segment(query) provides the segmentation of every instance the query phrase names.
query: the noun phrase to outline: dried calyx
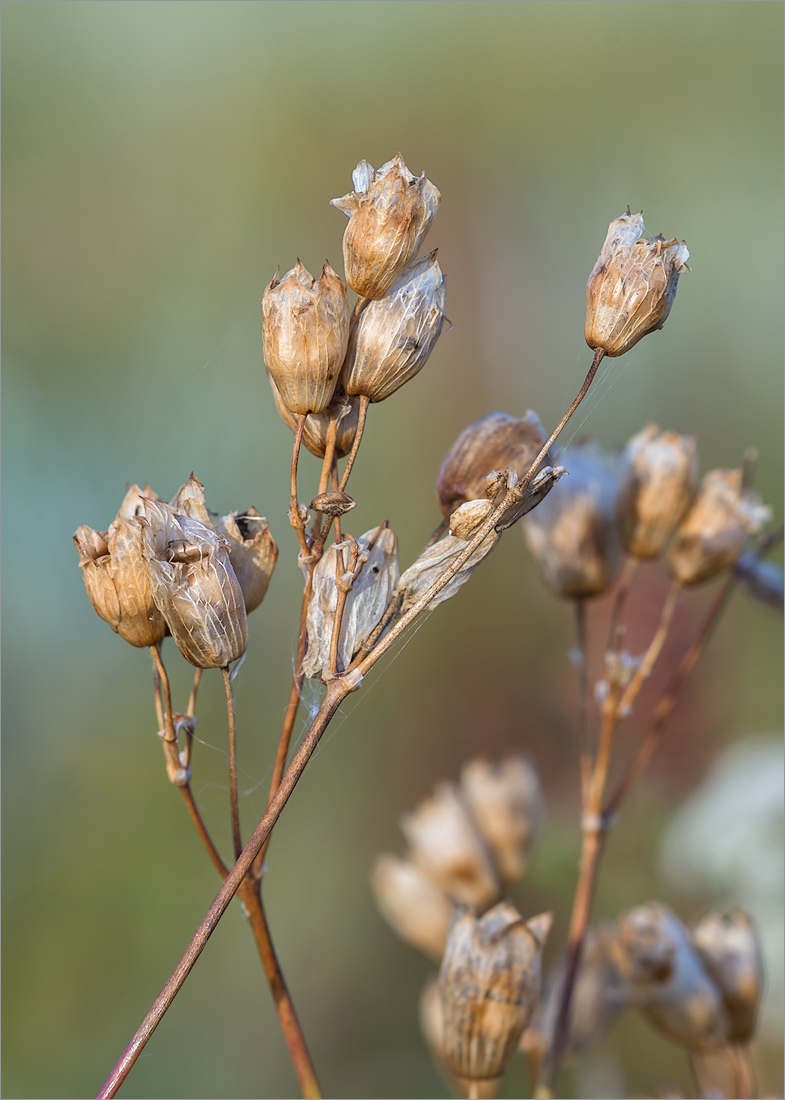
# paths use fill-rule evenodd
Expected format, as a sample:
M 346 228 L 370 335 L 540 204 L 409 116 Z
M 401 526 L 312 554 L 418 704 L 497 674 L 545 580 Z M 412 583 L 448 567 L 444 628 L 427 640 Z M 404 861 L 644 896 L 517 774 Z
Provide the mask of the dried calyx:
M 679 435 L 675 432 L 661 432 L 656 424 L 650 424 L 628 442 L 621 459 L 624 470 L 620 499 L 620 519 L 623 542 L 628 553 L 642 559 L 654 559 L 663 553 L 693 501 L 697 489 L 698 473 L 697 447 L 693 437 Z

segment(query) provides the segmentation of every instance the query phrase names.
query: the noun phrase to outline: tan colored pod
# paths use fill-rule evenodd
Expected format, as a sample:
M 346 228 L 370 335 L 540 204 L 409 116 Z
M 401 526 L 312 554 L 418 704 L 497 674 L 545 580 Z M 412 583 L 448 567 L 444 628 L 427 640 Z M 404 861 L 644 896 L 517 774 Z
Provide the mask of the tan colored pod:
M 402 611 L 408 610 L 445 572 L 465 550 L 470 538 L 459 538 L 451 533 L 425 549 L 408 569 L 401 575 L 397 591 L 402 599 Z M 496 546 L 501 536 L 492 530 L 482 541 L 447 584 L 441 589 L 427 606 L 430 611 L 456 594 L 468 580 L 476 567 Z
M 720 990 L 730 1022 L 728 1038 L 733 1043 L 748 1043 L 753 1035 L 764 982 L 763 964 L 760 946 L 752 920 L 744 911 L 738 909 L 726 916 L 713 912 L 707 913 L 692 929 L 691 938 L 708 971 Z
M 456 1093 L 466 1096 L 473 1095 L 479 1100 L 494 1100 L 499 1094 L 503 1081 L 502 1077 L 471 1081 L 465 1078 L 461 1078 L 452 1072 L 445 1059 L 444 1050 L 444 1012 L 438 976 L 432 976 L 427 981 L 420 996 L 419 1009 L 420 1025 L 424 1038 L 441 1073 L 451 1084 Z
M 242 512 L 232 512 L 218 520 L 215 525 L 216 534 L 227 540 L 232 567 L 242 590 L 247 614 L 249 614 L 261 604 L 267 591 L 278 557 L 278 548 L 270 532 L 268 523 L 253 506 Z
M 378 905 L 385 918 L 402 939 L 416 947 L 439 964 L 443 955 L 453 914 L 454 905 L 424 869 L 408 859 L 385 853 L 376 859 L 371 876 L 372 887 Z
M 657 425 L 650 424 L 628 441 L 622 456 L 624 475 L 620 496 L 620 526 L 626 550 L 632 556 L 643 559 L 655 559 L 663 553 L 695 497 L 698 480 L 698 459 L 695 439 L 672 431 L 661 433 Z
M 302 441 L 307 450 L 318 458 L 324 458 L 332 419 L 337 418 L 335 449 L 336 458 L 344 457 L 350 452 L 357 431 L 359 412 L 359 398 L 347 396 L 340 387 L 335 390 L 331 403 L 321 412 L 308 414 L 305 421 Z M 277 411 L 283 420 L 294 433 L 297 429 L 299 417 L 287 409 L 283 402 L 272 378 L 269 378 Z
M 519 881 L 525 873 L 528 855 L 542 822 L 544 811 L 543 795 L 537 771 L 529 759 L 516 754 L 494 764 L 484 759 L 475 759 L 464 766 L 461 774 L 460 791 L 482 835 L 493 851 L 501 876 L 508 887 Z

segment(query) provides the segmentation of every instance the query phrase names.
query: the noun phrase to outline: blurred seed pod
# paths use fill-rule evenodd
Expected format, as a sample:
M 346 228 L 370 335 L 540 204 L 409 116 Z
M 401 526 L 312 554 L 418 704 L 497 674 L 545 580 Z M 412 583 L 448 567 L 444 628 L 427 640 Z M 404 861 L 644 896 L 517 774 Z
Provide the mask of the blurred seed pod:
M 553 917 L 546 913 L 525 922 L 510 901 L 505 901 L 496 906 L 479 919 L 470 911 L 457 916 L 451 928 L 439 977 L 443 1011 L 443 1047 L 445 1060 L 452 1073 L 471 1081 L 500 1078 L 514 1057 L 521 1035 L 540 999 L 542 950 Z
M 346 350 L 349 331 L 349 314 L 346 286 L 326 261 L 320 278 L 316 280 L 299 261 L 280 281 L 276 275 L 265 290 L 262 303 L 264 356 L 267 369 L 277 388 L 280 398 L 291 414 L 321 413 L 331 402 Z
M 249 614 L 261 604 L 268 588 L 278 557 L 278 548 L 270 532 L 268 523 L 253 506 L 242 512 L 232 512 L 218 520 L 215 525 L 216 533 L 227 541 L 233 570 L 242 590 L 247 614 Z
M 692 941 L 709 973 L 719 988 L 730 1022 L 728 1040 L 735 1043 L 747 1043 L 752 1038 L 764 982 L 763 963 L 759 942 L 752 920 L 744 911 L 738 909 L 726 916 L 713 912 L 707 913 L 692 929 Z
M 400 153 L 376 170 L 366 161 L 362 160 L 352 174 L 354 190 L 343 197 L 331 200 L 331 204 L 346 213 L 350 219 L 343 238 L 343 252 L 346 281 L 360 296 L 376 300 L 384 295 L 393 281 L 415 258 L 437 212 L 441 196 L 438 190 L 425 176 L 416 177 L 409 171 Z
M 480 1081 L 472 1081 L 456 1076 L 450 1069 L 445 1059 L 444 1048 L 444 1011 L 438 976 L 432 976 L 427 980 L 420 998 L 419 1011 L 421 1030 L 433 1057 L 441 1073 L 459 1095 L 474 1095 L 480 1100 L 495 1100 L 499 1093 L 502 1083 L 502 1077 L 484 1079 Z
M 620 518 L 622 537 L 628 553 L 642 559 L 655 559 L 665 550 L 679 524 L 684 518 L 695 496 L 698 477 L 697 447 L 693 437 L 681 436 L 672 431 L 660 433 L 658 425 L 650 424 L 628 442 L 622 457 L 625 470 L 620 497 Z
M 161 642 L 168 630 L 165 619 L 156 606 L 142 550 L 142 530 L 137 517 L 141 513 L 143 493 L 135 483 L 128 490 L 115 519 L 106 532 L 98 532 L 85 525 L 79 527 L 72 538 L 79 555 L 79 564 L 89 599 L 96 613 L 125 640 L 136 647 L 150 646 Z M 157 501 L 157 496 L 146 485 L 144 492 Z
M 537 414 L 529 410 L 521 419 L 502 412 L 492 412 L 470 424 L 458 437 L 442 463 L 437 480 L 436 490 L 442 512 L 447 515 L 462 503 L 483 497 L 486 491 L 486 477 L 494 471 L 513 466 L 519 478 L 526 473 L 548 438 Z M 544 464 L 553 464 L 549 455 L 543 460 Z
M 604 454 L 596 443 L 588 442 L 570 447 L 564 458 L 568 473 L 540 504 L 524 517 L 523 526 L 525 538 L 543 580 L 556 595 L 565 598 L 583 598 L 601 595 L 612 585 L 623 558 L 618 526 L 618 503 L 620 484 L 620 470 L 617 460 Z
M 424 550 L 410 567 L 401 575 L 397 591 L 402 596 L 402 608 L 404 612 L 415 603 L 464 551 L 470 539 L 447 535 Z M 495 547 L 501 535 L 492 530 L 472 553 L 456 574 L 427 606 L 430 611 L 455 595 L 468 580 L 476 567 Z
M 782 568 L 770 561 L 760 558 L 757 553 L 751 551 L 743 554 L 735 564 L 734 569 L 752 598 L 779 614 L 783 614 L 784 597 Z
M 589 278 L 586 293 L 585 339 L 591 349 L 603 349 L 608 356 L 616 357 L 625 353 L 647 334 L 663 327 L 672 306 L 680 274 L 689 269 L 687 263 L 689 252 L 685 243 L 672 238 L 666 241 L 661 235 L 652 239 L 643 238 L 644 226 L 642 213 L 633 215 L 628 212 L 610 223 L 602 250 Z
M 377 903 L 384 917 L 401 938 L 421 950 L 437 963 L 441 962 L 453 914 L 453 904 L 422 868 L 408 859 L 385 853 L 377 859 L 372 870 L 371 883 Z
M 694 1052 L 702 1053 L 717 1049 L 726 1043 L 730 1032 L 730 1023 L 719 988 L 710 975 L 700 955 L 693 945 L 686 930 L 675 914 L 662 904 L 652 902 L 627 912 L 618 919 L 612 948 L 614 960 L 628 987 L 630 1001 L 657 1031 Z
M 409 843 L 411 859 L 448 898 L 483 912 L 501 896 L 501 884 L 487 846 L 457 789 L 452 783 L 442 782 L 437 785 L 432 796 L 401 818 L 401 828 Z
M 343 548 L 343 572 L 340 579 L 349 587 L 341 621 L 337 668 L 339 674 L 347 668 L 354 656 L 379 622 L 392 597 L 399 575 L 396 536 L 385 524 L 366 532 L 355 541 L 359 552 L 353 581 L 349 571 L 353 540 L 347 538 L 340 544 L 334 544 L 327 550 L 314 570 L 313 587 L 307 610 L 307 647 L 303 668 L 306 677 L 313 677 L 329 670 L 331 642 L 338 600 L 338 592 L 336 567 L 338 546 Z M 363 557 L 362 567 L 356 572 Z
M 341 387 L 337 387 L 332 401 L 322 412 L 309 414 L 306 418 L 303 433 L 302 441 L 307 450 L 318 458 L 325 458 L 328 435 L 333 417 L 338 417 L 336 432 L 335 451 L 336 458 L 343 458 L 350 452 L 356 434 L 359 414 L 359 398 L 346 396 Z M 270 383 L 276 408 L 282 419 L 292 431 L 296 432 L 298 424 L 298 416 L 291 412 L 284 404 L 271 376 Z
M 347 394 L 367 396 L 372 403 L 382 401 L 416 375 L 424 366 L 441 331 L 444 319 L 445 295 L 444 280 L 434 252 L 412 263 L 394 281 L 382 299 L 366 301 L 352 323 L 347 353 L 341 376 L 343 386 Z
M 187 515 L 177 515 L 169 505 L 145 500 L 142 545 L 155 604 L 165 619 L 180 651 L 191 664 L 203 668 L 224 668 L 244 654 L 247 646 L 247 618 L 243 593 L 230 562 L 227 540 L 219 536 L 213 528 Z
M 694 503 L 676 534 L 667 559 L 671 574 L 683 585 L 693 585 L 703 582 L 732 567 L 742 555 L 751 537 L 759 532 L 771 514 L 770 509 L 762 505 L 757 494 L 743 487 L 742 470 L 717 469 L 708 472 L 704 477 Z
M 503 881 L 508 887 L 520 880 L 525 873 L 528 855 L 543 818 L 544 804 L 539 778 L 533 764 L 523 755 L 509 757 L 494 764 L 482 759 L 473 760 L 464 766 L 461 776 L 460 791 L 482 835 L 492 849 Z

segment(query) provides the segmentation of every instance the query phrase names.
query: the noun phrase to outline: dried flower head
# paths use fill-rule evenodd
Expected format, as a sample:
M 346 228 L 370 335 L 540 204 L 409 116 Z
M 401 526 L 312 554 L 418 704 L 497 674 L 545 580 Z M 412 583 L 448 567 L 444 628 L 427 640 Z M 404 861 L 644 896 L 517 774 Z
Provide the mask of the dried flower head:
M 587 310 L 585 326 L 585 339 L 590 348 L 603 350 L 607 356 L 621 356 L 647 334 L 662 327 L 671 309 L 680 275 L 687 267 L 688 251 L 685 243 L 672 238 L 667 241 L 661 236 L 651 239 L 643 238 L 644 226 L 642 213 L 633 215 L 628 212 L 610 223 L 605 242 L 588 281 L 586 295 Z
M 510 886 L 521 879 L 525 871 L 528 855 L 543 818 L 544 804 L 539 778 L 533 763 L 523 755 L 515 755 L 495 763 L 482 759 L 476 759 L 465 765 L 461 774 L 460 791 L 482 835 L 493 851 L 504 884 Z
M 135 647 L 144 647 L 159 643 L 167 633 L 167 623 L 155 604 L 145 561 L 142 554 L 142 530 L 137 518 L 141 511 L 143 494 L 137 485 L 132 485 L 128 490 L 115 519 L 107 531 L 100 533 L 85 525 L 79 527 L 72 538 L 80 557 L 79 564 L 89 599 L 98 615 L 111 626 L 114 631 Z M 155 494 L 146 485 L 144 493 L 156 499 Z
M 454 1074 L 446 1062 L 444 1048 L 444 1010 L 438 976 L 431 976 L 426 982 L 421 994 L 419 1007 L 420 1025 L 424 1038 L 441 1073 L 452 1085 L 454 1091 L 461 1095 L 473 1095 L 479 1100 L 493 1100 L 498 1096 L 503 1078 L 487 1078 L 477 1081 L 471 1081 Z
M 504 901 L 478 919 L 471 911 L 458 915 L 451 928 L 439 977 L 443 1011 L 443 1045 L 445 1061 L 454 1075 L 471 1080 L 495 1079 L 503 1075 L 514 1055 L 521 1035 L 538 1001 L 540 992 L 542 950 L 551 922 L 551 914 L 542 914 L 526 923 L 510 901 Z
M 180 651 L 191 664 L 203 668 L 224 668 L 244 654 L 248 641 L 247 620 L 244 596 L 230 561 L 228 540 L 219 536 L 213 528 L 187 515 L 178 515 L 170 506 L 153 501 L 144 501 L 143 554 L 146 559 L 154 601 L 165 619 Z
M 444 280 L 434 252 L 411 264 L 396 278 L 383 298 L 365 303 L 357 317 L 353 320 L 347 353 L 341 377 L 346 394 L 365 395 L 374 403 L 384 400 L 417 374 L 425 364 L 441 331 L 444 319 L 445 293 Z
M 402 939 L 416 947 L 438 963 L 442 958 L 453 914 L 453 904 L 424 869 L 408 859 L 385 853 L 377 859 L 372 872 L 371 883 L 377 903 L 384 917 Z
M 693 505 L 677 532 L 668 556 L 668 564 L 672 574 L 683 585 L 694 585 L 711 578 L 734 565 L 745 550 L 750 537 L 758 533 L 771 514 L 769 509 L 762 505 L 757 494 L 743 487 L 743 476 L 740 470 L 718 470 L 708 471 L 704 477 Z
M 315 279 L 298 259 L 296 266 L 280 280 L 275 276 L 265 291 L 262 304 L 264 357 L 267 369 L 286 408 L 293 414 L 320 413 L 331 403 L 347 346 L 350 318 L 345 284 L 326 261 L 320 279 Z
M 408 569 L 401 575 L 397 590 L 402 600 L 402 611 L 406 611 L 421 597 L 464 551 L 475 528 L 471 528 L 468 536 L 460 537 L 450 534 L 425 549 Z M 456 594 L 467 581 L 476 567 L 496 546 L 501 535 L 492 530 L 467 559 L 457 572 L 427 606 L 431 610 Z M 466 529 L 462 524 L 460 530 Z
M 743 911 L 738 909 L 727 915 L 711 912 L 706 914 L 691 931 L 692 941 L 700 955 L 707 970 L 719 989 L 730 1021 L 728 1039 L 735 1043 L 746 1043 L 752 1038 L 764 982 L 762 955 L 752 919 Z
M 362 297 L 376 299 L 384 295 L 393 281 L 416 256 L 436 214 L 440 200 L 440 191 L 424 176 L 416 177 L 409 171 L 400 153 L 375 171 L 367 161 L 362 160 L 352 174 L 354 190 L 343 197 L 331 200 L 331 204 L 346 213 L 350 219 L 343 238 L 343 250 L 345 273 L 347 284 Z
M 672 431 L 660 433 L 658 425 L 650 424 L 628 442 L 623 455 L 625 470 L 620 499 L 620 518 L 622 537 L 628 553 L 642 559 L 656 558 L 663 552 L 692 503 L 697 489 L 698 469 L 696 444 L 693 437 L 681 436 Z
M 548 438 L 536 413 L 529 410 L 521 419 L 502 412 L 492 412 L 474 422 L 464 429 L 450 449 L 441 466 L 437 480 L 436 489 L 442 511 L 446 516 L 462 503 L 482 497 L 486 491 L 486 477 L 494 471 L 513 466 L 519 478 L 527 472 Z M 544 463 L 551 464 L 551 456 L 545 456 Z
M 320 459 L 324 458 L 333 420 L 336 420 L 334 451 L 336 458 L 345 457 L 350 451 L 357 431 L 359 412 L 359 398 L 346 396 L 341 387 L 337 387 L 331 403 L 322 412 L 308 414 L 305 420 L 302 441 L 307 450 Z M 282 419 L 293 432 L 297 431 L 299 417 L 288 410 L 283 402 L 272 378 L 270 378 L 274 401 L 277 410 Z
M 546 499 L 524 518 L 523 527 L 527 543 L 540 573 L 546 583 L 556 595 L 566 598 L 585 598 L 602 594 L 611 586 L 622 558 L 618 521 L 619 468 L 616 460 L 604 454 L 595 443 L 572 446 L 564 458 L 569 476 L 562 478 Z
M 270 532 L 268 523 L 253 506 L 242 512 L 233 512 L 219 519 L 215 525 L 216 533 L 227 541 L 233 570 L 242 590 L 247 614 L 249 614 L 261 604 L 267 591 L 278 557 L 278 548 Z

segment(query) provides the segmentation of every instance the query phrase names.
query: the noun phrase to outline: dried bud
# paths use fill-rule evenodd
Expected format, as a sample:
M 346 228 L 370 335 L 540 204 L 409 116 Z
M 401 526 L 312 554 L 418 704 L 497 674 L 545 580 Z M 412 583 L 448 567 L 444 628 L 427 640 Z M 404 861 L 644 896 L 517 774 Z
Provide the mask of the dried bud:
M 734 570 L 744 583 L 749 594 L 756 600 L 782 615 L 784 606 L 783 573 L 782 569 L 774 563 L 761 558 L 757 553 L 751 551 L 742 555 L 734 566 Z
M 457 902 L 483 910 L 495 902 L 501 894 L 501 885 L 485 842 L 455 786 L 450 783 L 439 783 L 431 797 L 401 819 L 401 827 L 410 845 L 410 854 L 413 862 L 427 874 L 443 893 Z
M 762 505 L 757 494 L 743 488 L 742 471 L 718 469 L 708 472 L 703 479 L 696 500 L 677 533 L 668 557 L 668 564 L 672 574 L 683 585 L 695 585 L 733 566 L 743 553 L 750 537 L 758 533 L 770 516 L 770 510 Z
M 520 478 L 526 474 L 548 438 L 537 414 L 530 410 L 520 419 L 501 412 L 492 412 L 472 423 L 460 434 L 442 463 L 437 480 L 436 489 L 442 513 L 449 514 L 459 504 L 482 497 L 486 492 L 486 476 L 512 466 Z M 546 456 L 544 463 L 551 463 L 550 457 Z
M 385 918 L 402 939 L 421 950 L 437 963 L 441 961 L 453 915 L 453 904 L 437 886 L 424 870 L 407 859 L 391 855 L 382 855 L 377 859 L 372 872 L 371 882 L 378 906 Z
M 327 491 L 317 495 L 310 504 L 308 508 L 334 517 L 338 517 L 345 514 L 356 506 L 356 501 L 347 494 L 339 491 Z
M 707 970 L 681 922 L 667 907 L 658 903 L 650 903 L 622 914 L 617 923 L 613 951 L 615 961 L 628 986 L 630 1000 L 657 1030 L 679 1044 L 699 1053 L 718 1048 L 726 1043 L 729 1032 L 729 1021 L 719 989 Z
M 339 386 L 335 392 L 332 403 L 322 412 L 309 414 L 306 418 L 302 438 L 303 445 L 318 458 L 325 458 L 328 436 L 333 418 L 337 418 L 336 436 L 334 453 L 337 458 L 345 457 L 350 451 L 357 431 L 359 412 L 359 399 L 355 397 L 347 397 Z M 298 416 L 288 410 L 284 404 L 271 377 L 270 382 L 277 411 L 283 420 L 292 431 L 296 432 L 298 424 Z
M 457 508 L 450 517 L 449 534 L 459 539 L 466 540 L 480 527 L 493 509 L 493 504 L 489 499 L 469 500 Z
M 705 915 L 692 930 L 692 941 L 700 955 L 707 970 L 719 989 L 730 1021 L 729 1040 L 734 1043 L 747 1043 L 752 1037 L 763 986 L 763 963 L 756 933 L 750 917 L 740 909 L 726 916 L 711 912 Z
M 601 252 L 588 281 L 586 295 L 587 309 L 584 338 L 591 349 L 602 349 L 609 357 L 621 356 L 647 334 L 662 327 L 670 311 L 676 291 L 679 276 L 687 267 L 688 251 L 685 243 L 672 238 L 667 241 L 661 236 L 651 239 L 643 238 L 644 226 L 642 213 L 634 215 L 628 213 L 611 222 Z
M 265 290 L 262 303 L 264 356 L 267 368 L 286 407 L 293 414 L 320 413 L 330 404 L 347 347 L 350 317 L 345 284 L 326 262 L 321 277 L 316 281 L 298 259 L 296 266 L 279 281 L 276 275 Z
M 377 299 L 383 296 L 393 281 L 416 256 L 436 214 L 441 196 L 436 187 L 424 176 L 414 177 L 399 154 L 376 171 L 367 161 L 361 161 L 352 175 L 355 190 L 340 198 L 331 200 L 331 204 L 346 213 L 350 219 L 343 238 L 343 250 L 345 273 L 347 284 L 363 298 Z
M 247 615 L 260 605 L 267 591 L 278 558 L 278 548 L 270 532 L 268 521 L 251 506 L 243 513 L 233 512 L 219 519 L 215 525 L 216 533 L 227 541 L 233 570 L 242 590 Z
M 542 577 L 556 595 L 566 598 L 582 598 L 600 595 L 611 586 L 622 557 L 617 515 L 619 484 L 618 465 L 594 443 L 570 447 L 564 458 L 569 475 L 563 478 L 545 500 L 524 518 L 523 528 L 527 543 Z
M 494 1079 L 503 1075 L 513 1058 L 521 1035 L 538 1001 L 540 992 L 542 948 L 551 923 L 551 914 L 543 914 L 526 923 L 511 903 L 505 900 L 478 920 L 470 911 L 460 916 L 452 924 L 439 977 L 443 1010 L 443 1044 L 445 1061 L 454 1074 L 470 1080 Z
M 198 520 L 207 526 L 211 526 L 210 516 L 205 506 L 205 500 L 204 487 L 192 471 L 186 484 L 181 487 L 169 505 L 177 515 L 183 515 Z
M 334 544 L 327 550 L 314 571 L 312 592 L 307 609 L 307 648 L 303 666 L 304 674 L 309 678 L 329 671 L 332 636 L 338 600 L 338 583 L 346 586 L 347 594 L 342 616 L 337 656 L 337 674 L 343 672 L 379 622 L 392 597 L 399 574 L 396 536 L 387 526 L 383 525 L 366 532 L 355 541 L 349 538 Z M 337 556 L 340 552 L 343 562 L 341 567 Z
M 626 468 L 620 499 L 620 520 L 622 536 L 628 553 L 642 559 L 656 558 L 663 552 L 689 508 L 696 493 L 698 476 L 696 443 L 693 437 L 681 436 L 674 432 L 660 433 L 657 425 L 650 424 L 628 442 L 623 457 Z
M 243 593 L 230 562 L 227 540 L 218 536 L 212 527 L 186 515 L 177 515 L 169 505 L 148 501 L 144 506 L 143 553 L 147 563 L 154 601 L 165 619 L 180 651 L 191 664 L 203 668 L 217 667 L 224 668 L 244 654 L 247 646 L 247 618 Z
M 142 494 L 136 484 L 128 490 L 114 521 L 107 532 L 100 533 L 87 526 L 80 526 L 72 538 L 80 557 L 80 565 L 88 596 L 97 614 L 109 624 L 115 632 L 135 647 L 144 647 L 160 643 L 167 632 L 166 621 L 156 606 L 142 551 L 142 530 L 137 517 L 142 507 Z M 155 496 L 147 486 L 145 492 Z
M 438 976 L 432 976 L 427 981 L 420 998 L 420 1025 L 427 1044 L 443 1076 L 448 1080 L 459 1095 L 473 1095 L 479 1100 L 493 1100 L 498 1096 L 503 1078 L 487 1078 L 480 1081 L 470 1081 L 451 1072 L 445 1060 L 444 1047 L 444 1011 Z
M 544 810 L 542 793 L 538 776 L 533 764 L 524 756 L 512 756 L 495 764 L 479 759 L 471 761 L 462 770 L 460 790 L 474 820 L 493 851 L 504 883 L 509 886 L 520 880 L 525 872 L 528 854 L 541 823 Z
M 448 535 L 424 550 L 410 567 L 401 575 L 397 590 L 402 598 L 402 611 L 408 610 L 450 566 L 466 548 L 468 539 Z M 501 536 L 492 530 L 472 553 L 456 574 L 440 591 L 427 606 L 431 610 L 456 594 L 469 578 L 476 567 L 495 547 Z
M 347 394 L 365 395 L 373 402 L 384 400 L 418 373 L 425 364 L 440 333 L 444 318 L 445 292 L 443 277 L 434 252 L 412 264 L 396 278 L 383 298 L 366 302 L 353 324 L 342 375 L 342 382 Z

